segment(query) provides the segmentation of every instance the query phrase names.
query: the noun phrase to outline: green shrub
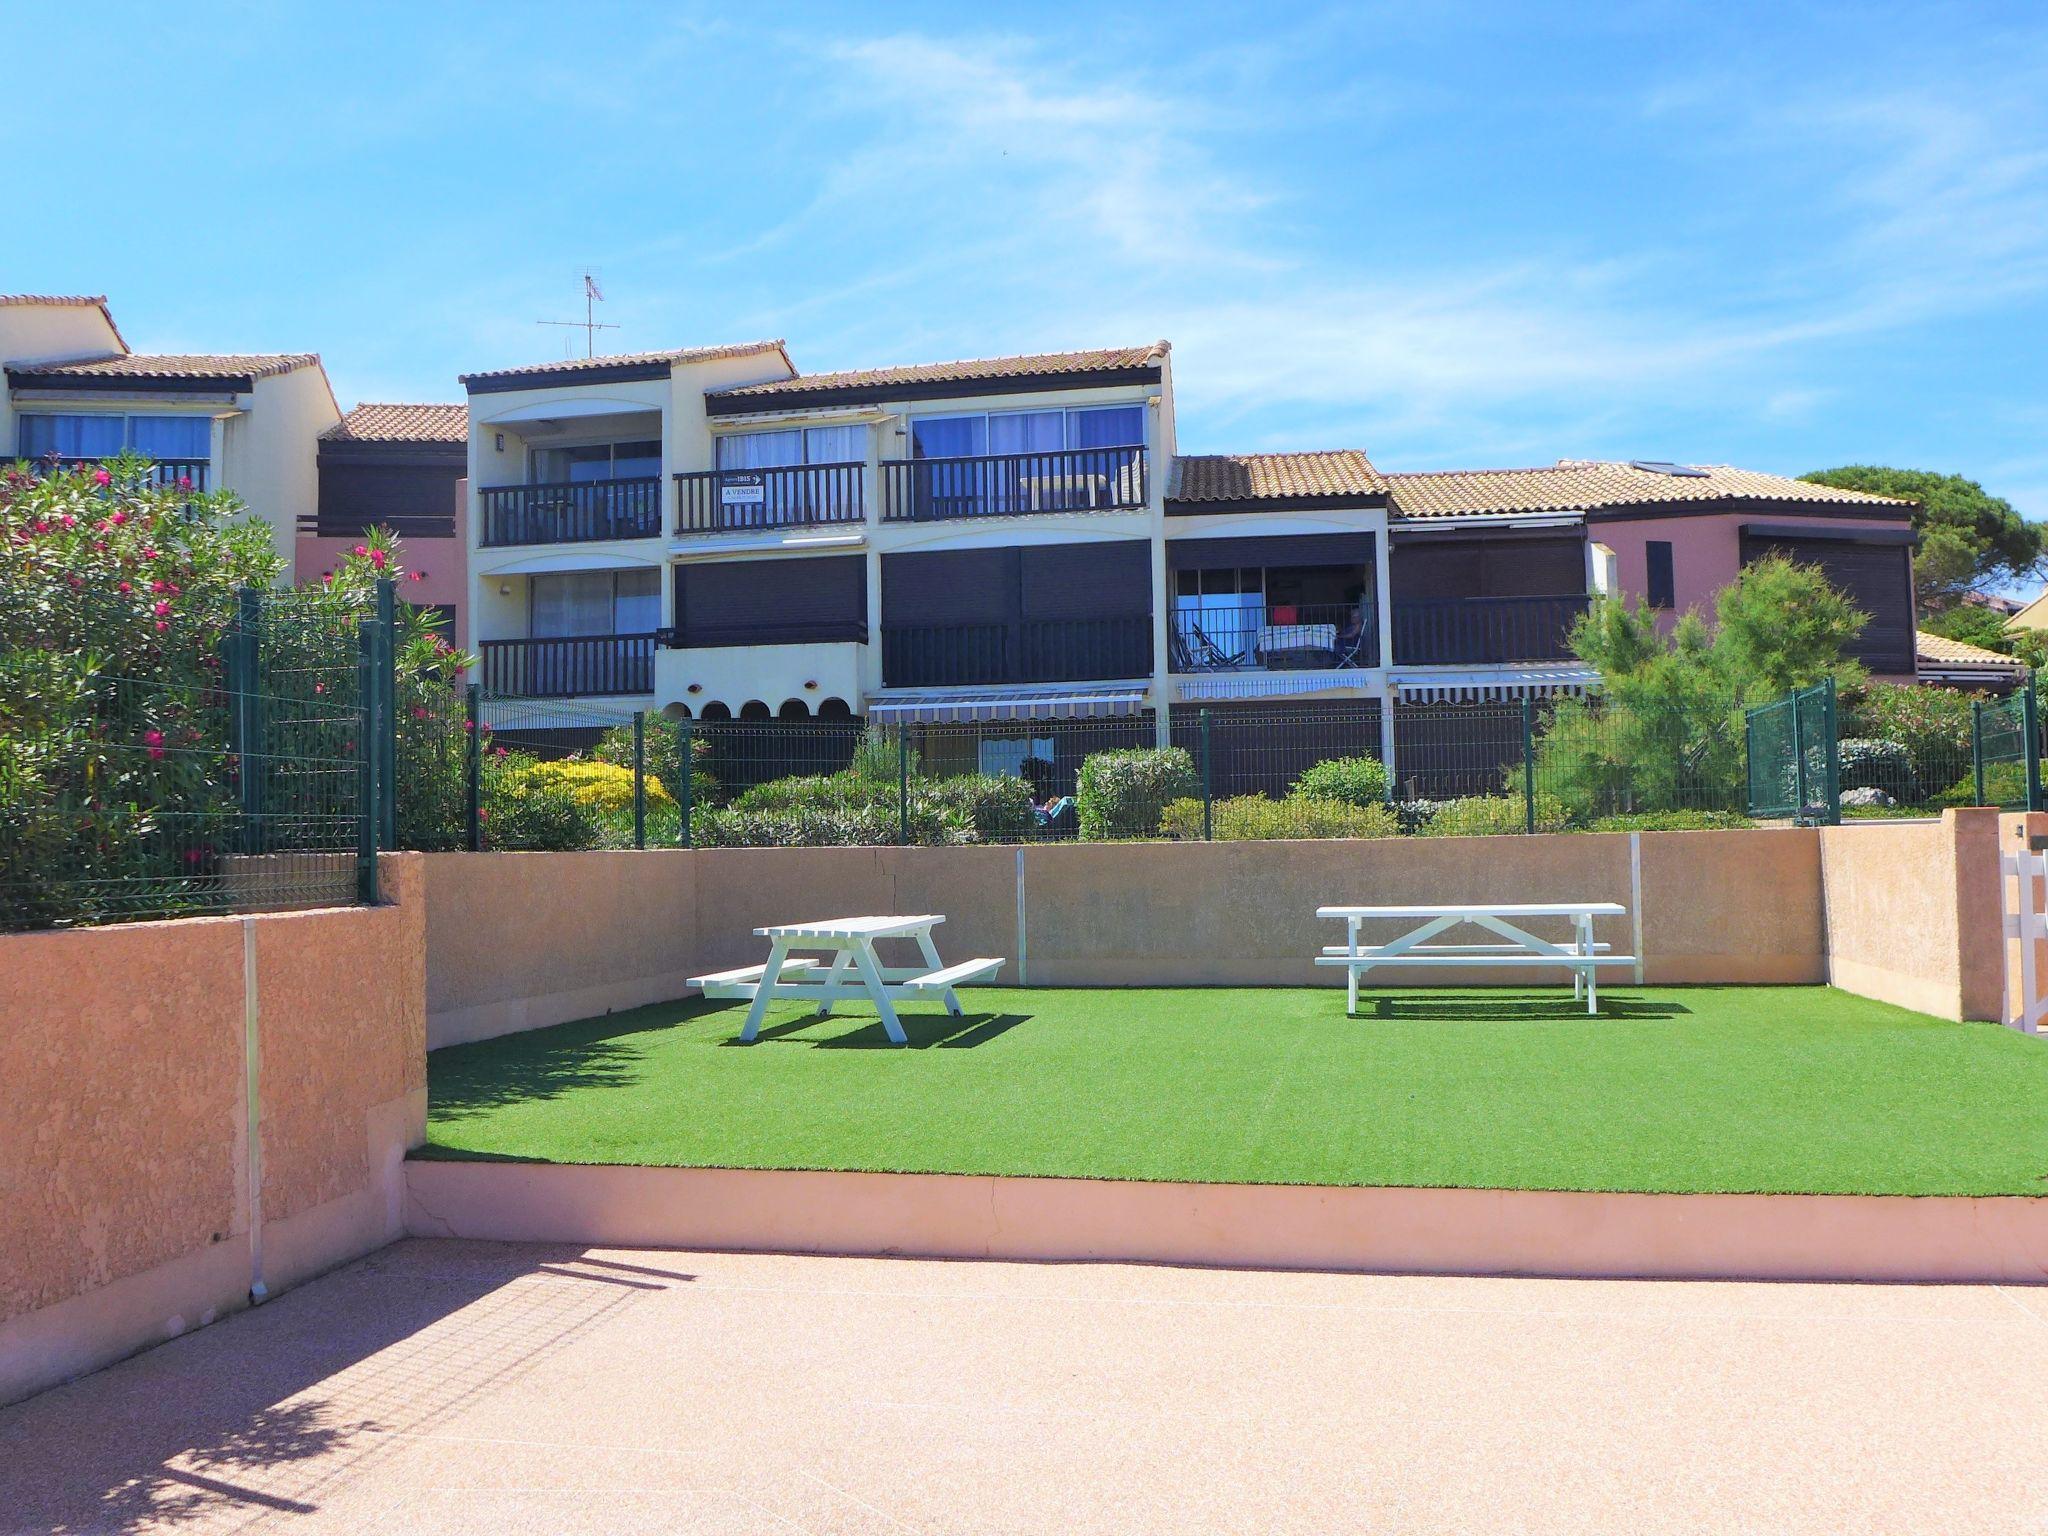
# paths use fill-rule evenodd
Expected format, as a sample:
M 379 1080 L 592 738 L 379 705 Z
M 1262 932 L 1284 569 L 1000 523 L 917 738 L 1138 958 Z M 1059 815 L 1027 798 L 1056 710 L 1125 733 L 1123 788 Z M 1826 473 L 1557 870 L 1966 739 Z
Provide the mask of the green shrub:
M 675 722 L 651 715 L 644 723 L 643 752 L 644 770 L 661 785 L 671 799 L 681 799 L 681 730 Z M 632 726 L 620 725 L 607 730 L 588 754 L 589 760 L 631 768 L 634 760 Z M 693 777 L 690 791 L 696 805 L 714 804 L 718 790 L 717 781 L 704 765 L 713 747 L 706 737 L 692 734 Z
M 1918 788 L 1911 758 L 1904 744 L 1884 739 L 1851 737 L 1839 740 L 1840 789 L 1876 788 L 1900 801 L 1908 801 L 1917 798 Z
M 1523 796 L 1472 796 L 1445 802 L 1422 830 L 1422 836 L 1465 836 L 1521 833 L 1528 829 Z M 1536 830 L 1544 832 L 1564 831 L 1569 829 L 1570 817 L 1563 802 L 1557 796 L 1539 791 L 1535 800 Z
M 574 793 L 536 771 L 549 767 L 521 754 L 507 754 L 486 782 L 485 804 L 481 808 L 480 834 L 485 849 L 503 850 L 566 851 L 596 847 L 601 842 L 596 809 L 580 802 Z
M 874 800 L 865 803 L 845 800 L 771 809 L 711 808 L 693 818 L 692 842 L 700 847 L 801 847 L 898 844 L 903 833 L 898 806 Z M 909 818 L 909 841 L 922 846 L 941 846 L 969 842 L 971 830 L 962 814 L 928 803 L 912 803 Z
M 1924 795 L 1944 785 L 1970 795 L 1972 697 L 1958 690 L 1925 685 L 1871 683 L 1844 705 L 1840 730 L 1843 737 L 1875 739 L 1899 744 L 1906 752 L 1918 790 Z
M 1396 816 L 1401 830 L 1404 834 L 1417 835 L 1424 831 L 1447 802 L 1423 798 L 1391 801 L 1391 808 Z
M 975 842 L 1015 841 L 1030 835 L 1038 826 L 1030 782 L 1018 777 L 976 774 L 913 783 L 912 796 L 914 803 L 929 803 L 950 814 L 957 814 L 970 830 Z
M 1974 771 L 1945 790 L 1925 798 L 1921 804 L 1936 811 L 1946 808 L 1964 808 L 1979 805 L 1999 806 L 2009 809 L 2025 808 L 2027 800 L 2026 768 L 2024 764 L 2015 760 L 1986 764 L 1984 772 L 1985 793 L 1981 800 L 1977 797 Z
M 1375 757 L 1355 756 L 1325 760 L 1314 765 L 1301 775 L 1293 787 L 1292 797 L 1339 802 L 1361 808 L 1381 807 L 1387 800 L 1388 778 L 1384 765 Z
M 1091 841 L 1155 837 L 1159 832 L 1162 813 L 1170 802 L 1199 795 L 1199 784 L 1192 755 L 1181 747 L 1115 750 L 1086 757 L 1078 775 L 1076 796 L 1080 838 Z
M 1755 827 L 1756 823 L 1739 813 L 1713 810 L 1671 810 L 1610 815 L 1591 822 L 1589 830 L 1597 832 L 1632 832 L 1736 829 Z
M 1354 806 L 1332 799 L 1296 796 L 1280 802 L 1257 794 L 1216 801 L 1212 808 L 1214 838 L 1218 841 L 1383 838 L 1400 834 L 1395 814 L 1384 804 Z M 1161 815 L 1160 832 L 1177 840 L 1201 840 L 1204 828 L 1203 801 L 1190 797 L 1173 800 Z

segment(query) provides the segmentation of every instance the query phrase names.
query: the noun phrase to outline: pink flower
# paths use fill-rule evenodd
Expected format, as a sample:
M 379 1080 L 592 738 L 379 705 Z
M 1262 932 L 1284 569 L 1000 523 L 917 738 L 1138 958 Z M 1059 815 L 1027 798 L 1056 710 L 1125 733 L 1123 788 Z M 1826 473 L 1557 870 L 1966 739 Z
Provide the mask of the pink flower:
M 123 510 L 117 510 L 109 516 L 107 521 L 113 526 L 123 526 L 128 520 L 128 514 Z M 105 483 L 105 472 L 101 472 L 101 483 Z
M 159 619 L 168 616 L 171 611 L 171 604 L 166 600 L 160 600 L 154 604 L 153 612 Z
M 67 529 L 72 528 L 76 526 L 76 518 L 70 514 L 63 514 L 60 518 L 61 525 Z
M 170 584 L 161 579 L 153 579 L 151 583 L 151 592 L 160 594 L 170 590 Z
M 93 479 L 98 486 L 104 487 L 110 485 L 112 477 L 108 471 L 102 469 L 95 472 Z
M 316 694 L 324 694 L 326 690 L 326 685 L 322 682 L 316 681 L 313 686 L 313 690 Z
M 177 479 L 177 487 L 182 490 L 190 490 L 193 485 L 192 479 L 188 476 L 181 476 Z
M 429 710 L 423 706 L 415 706 L 412 712 L 414 719 L 424 720 L 429 718 Z
M 144 740 L 148 748 L 148 755 L 153 759 L 161 759 L 164 755 L 163 743 L 164 739 L 163 732 L 157 729 L 150 729 L 144 733 Z
M 416 570 L 408 573 L 407 579 L 414 582 L 422 582 L 425 578 L 425 572 Z
M 388 557 L 384 550 L 370 550 L 368 557 L 375 569 L 381 570 L 385 567 Z
M 123 595 L 128 595 L 133 591 L 132 586 L 128 581 L 123 581 L 117 584 L 117 591 Z
M 51 529 L 51 524 L 46 520 L 38 520 L 34 525 L 35 532 L 40 533 L 48 533 Z
M 154 628 L 158 632 L 162 632 L 167 631 L 170 626 L 166 620 L 160 619 L 155 622 Z
M 323 573 L 322 579 L 324 583 L 330 584 L 333 582 L 335 574 L 332 570 Z
M 352 548 L 352 554 L 357 557 L 365 557 L 369 552 L 365 545 L 359 544 Z

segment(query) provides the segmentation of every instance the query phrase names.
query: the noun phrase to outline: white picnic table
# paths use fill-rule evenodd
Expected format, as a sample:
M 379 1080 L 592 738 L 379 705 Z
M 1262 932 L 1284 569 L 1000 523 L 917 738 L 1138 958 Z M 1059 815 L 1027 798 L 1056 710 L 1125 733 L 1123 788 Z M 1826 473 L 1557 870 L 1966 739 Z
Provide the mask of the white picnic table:
M 1628 916 L 1627 908 L 1617 902 L 1551 902 L 1547 903 L 1427 904 L 1384 906 L 1318 906 L 1317 917 L 1347 922 L 1346 944 L 1326 946 L 1315 962 L 1320 965 L 1344 966 L 1347 970 L 1347 1014 L 1357 1014 L 1359 978 L 1377 966 L 1561 966 L 1573 972 L 1574 997 L 1586 996 L 1588 1014 L 1597 1013 L 1597 968 L 1635 964 L 1635 956 L 1612 954 L 1610 945 L 1593 940 L 1593 918 Z M 1383 944 L 1361 944 L 1361 923 L 1375 920 L 1417 921 L 1419 925 Z M 1563 943 L 1539 937 L 1519 925 L 1519 921 L 1539 918 L 1570 918 L 1573 937 Z M 1496 935 L 1497 943 L 1431 943 L 1439 934 L 1467 923 Z
M 1004 962 L 999 958 L 979 958 L 947 966 L 940 960 L 931 930 L 946 919 L 938 914 L 838 918 L 757 928 L 754 933 L 771 941 L 767 963 L 690 978 L 689 985 L 701 988 L 707 998 L 752 999 L 740 1040 L 754 1042 L 769 1004 L 775 1001 L 816 1001 L 818 1015 L 828 1015 L 840 999 L 864 994 L 875 1006 L 890 1041 L 908 1043 L 894 1006 L 897 1001 L 937 994 L 953 1016 L 963 1014 L 955 987 L 995 975 Z M 923 964 L 911 966 L 884 965 L 876 950 L 878 940 L 906 940 L 917 945 Z M 791 951 L 815 951 L 833 956 L 828 968 L 815 958 L 792 958 Z

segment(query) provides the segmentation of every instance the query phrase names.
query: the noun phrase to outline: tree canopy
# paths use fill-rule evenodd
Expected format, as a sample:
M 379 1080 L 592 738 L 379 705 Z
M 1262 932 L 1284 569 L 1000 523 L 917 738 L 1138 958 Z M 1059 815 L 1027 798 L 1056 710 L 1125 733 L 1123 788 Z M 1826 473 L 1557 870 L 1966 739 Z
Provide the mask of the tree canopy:
M 1952 606 L 1967 592 L 2040 573 L 2048 525 L 2028 522 L 2008 501 L 1987 492 L 1979 483 L 1959 475 L 1868 465 L 1853 465 L 1812 472 L 1800 477 L 1808 482 L 1916 501 L 1914 525 L 1922 540 L 1915 558 L 1915 591 L 1923 610 L 1936 611 Z

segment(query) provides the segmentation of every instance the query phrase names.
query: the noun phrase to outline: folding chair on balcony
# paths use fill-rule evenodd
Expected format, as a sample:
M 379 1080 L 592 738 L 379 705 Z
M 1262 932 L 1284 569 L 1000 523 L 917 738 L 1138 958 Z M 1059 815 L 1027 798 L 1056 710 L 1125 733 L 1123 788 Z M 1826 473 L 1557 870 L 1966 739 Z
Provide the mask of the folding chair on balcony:
M 1173 661 L 1175 670 L 1182 672 L 1225 670 L 1235 665 L 1232 657 L 1206 635 L 1199 625 L 1189 623 L 1184 626 L 1176 625 L 1172 638 Z

